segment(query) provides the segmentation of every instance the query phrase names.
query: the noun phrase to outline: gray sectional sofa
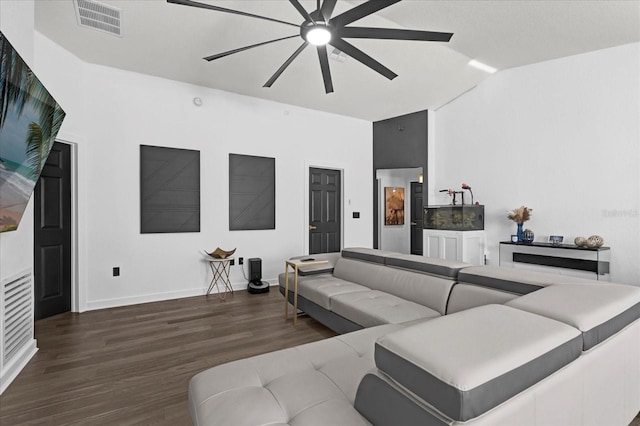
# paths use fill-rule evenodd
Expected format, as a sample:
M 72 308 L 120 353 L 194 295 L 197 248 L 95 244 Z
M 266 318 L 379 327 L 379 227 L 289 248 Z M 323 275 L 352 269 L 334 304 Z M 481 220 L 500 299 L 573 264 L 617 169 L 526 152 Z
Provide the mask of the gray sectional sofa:
M 327 266 L 301 268 L 298 299 L 299 308 L 342 335 L 330 339 L 225 364 L 201 372 L 190 381 L 189 400 L 193 422 L 197 425 L 275 424 L 304 425 L 588 425 L 627 425 L 640 409 L 640 287 L 601 283 L 558 275 L 487 266 L 475 266 L 377 250 L 356 248 L 343 250 L 341 254 L 313 255 L 327 259 Z M 280 290 L 284 295 L 284 273 L 280 278 Z

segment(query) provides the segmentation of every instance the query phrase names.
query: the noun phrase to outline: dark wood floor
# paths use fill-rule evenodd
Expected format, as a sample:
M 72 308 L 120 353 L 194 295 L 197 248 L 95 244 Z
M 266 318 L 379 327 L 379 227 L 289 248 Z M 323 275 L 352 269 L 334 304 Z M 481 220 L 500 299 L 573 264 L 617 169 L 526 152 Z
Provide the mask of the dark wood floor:
M 212 295 L 95 311 L 79 314 L 68 313 L 38 321 L 35 330 L 39 351 L 0 398 L 0 425 L 40 424 L 55 425 L 129 425 L 138 424 L 191 425 L 187 402 L 187 383 L 193 375 L 209 367 L 230 361 L 330 337 L 335 334 L 309 317 L 300 317 L 296 327 L 292 327 L 292 320 L 284 321 L 284 298 L 274 289 L 269 294 L 251 295 L 245 291 L 237 292 L 223 301 Z

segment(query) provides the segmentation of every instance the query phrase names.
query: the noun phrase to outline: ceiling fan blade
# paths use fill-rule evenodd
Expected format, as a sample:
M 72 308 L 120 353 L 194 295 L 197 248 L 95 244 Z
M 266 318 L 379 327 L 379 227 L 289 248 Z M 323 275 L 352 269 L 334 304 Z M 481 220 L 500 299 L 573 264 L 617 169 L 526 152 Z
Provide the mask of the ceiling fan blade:
M 402 0 L 371 0 L 353 8 L 331 19 L 331 24 L 335 27 L 341 27 L 381 10 Z
M 317 45 L 317 50 L 321 68 L 326 94 L 333 92 L 333 87 L 328 58 L 327 50 L 325 45 Z
M 254 18 L 261 19 L 297 27 L 301 25 L 280 20 L 262 16 L 253 14 L 220 7 L 198 2 L 190 0 L 167 0 L 168 3 L 183 5 L 206 9 L 222 12 L 240 15 Z
M 392 80 L 398 75 L 354 46 L 339 38 L 336 39 L 331 41 L 330 44 L 341 51 L 384 76 L 390 80 Z
M 309 42 L 305 41 L 283 64 L 274 74 L 264 85 L 263 87 L 271 87 L 274 83 L 299 54 L 305 49 Z
M 263 42 L 243 47 L 224 52 L 205 57 L 204 59 L 208 61 L 212 61 L 236 53 L 250 49 L 279 41 L 297 37 L 299 37 L 299 34 L 296 35 L 285 37 Z
M 324 1 L 321 8 L 320 9 L 321 13 L 325 20 L 325 23 L 329 21 L 334 10 L 336 3 L 337 0 L 324 0 Z
M 428 41 L 448 42 L 454 34 L 450 33 L 412 30 L 379 28 L 355 27 L 344 27 L 336 30 L 338 36 L 346 38 L 382 39 L 405 40 Z
M 306 10 L 299 2 L 298 0 L 289 0 L 289 2 L 293 5 L 306 21 L 309 21 L 315 23 L 315 21 Z

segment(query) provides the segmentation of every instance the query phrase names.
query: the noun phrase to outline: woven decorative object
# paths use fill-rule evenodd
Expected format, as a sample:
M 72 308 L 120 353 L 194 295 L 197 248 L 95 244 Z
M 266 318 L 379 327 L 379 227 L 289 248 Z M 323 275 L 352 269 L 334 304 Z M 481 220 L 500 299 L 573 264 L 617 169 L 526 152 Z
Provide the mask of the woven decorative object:
M 214 258 L 224 259 L 231 256 L 235 253 L 236 249 L 234 248 L 233 250 L 227 251 L 217 247 L 213 252 L 209 253 L 206 254 Z

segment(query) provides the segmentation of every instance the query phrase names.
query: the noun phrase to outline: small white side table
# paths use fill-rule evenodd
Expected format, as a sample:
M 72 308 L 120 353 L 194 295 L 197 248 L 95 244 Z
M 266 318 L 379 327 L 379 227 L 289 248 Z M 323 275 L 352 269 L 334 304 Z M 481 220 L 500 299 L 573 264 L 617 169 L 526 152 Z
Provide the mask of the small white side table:
M 213 275 L 206 294 L 207 297 L 209 295 L 215 286 L 218 292 L 218 295 L 221 300 L 225 300 L 228 293 L 233 294 L 233 289 L 232 289 L 229 276 L 231 263 L 233 257 L 222 259 L 215 258 L 208 256 L 206 259 L 209 264 Z M 224 291 L 220 292 L 220 284 L 224 285 Z

